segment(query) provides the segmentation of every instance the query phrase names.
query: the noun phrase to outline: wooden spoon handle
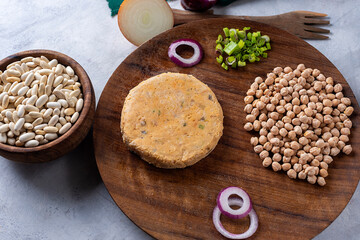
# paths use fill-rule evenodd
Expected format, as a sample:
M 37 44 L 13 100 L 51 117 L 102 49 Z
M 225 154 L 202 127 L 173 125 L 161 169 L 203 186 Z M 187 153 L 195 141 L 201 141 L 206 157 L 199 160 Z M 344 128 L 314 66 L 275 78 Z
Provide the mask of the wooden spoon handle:
M 178 25 L 198 20 L 212 18 L 235 18 L 239 19 L 250 20 L 264 23 L 271 24 L 275 26 L 279 26 L 283 27 L 283 23 L 282 25 L 280 20 L 279 22 L 279 16 L 281 15 L 267 16 L 245 16 L 223 15 L 217 15 L 213 14 L 213 11 L 211 10 L 204 12 L 198 13 L 200 12 L 194 12 L 175 9 L 173 9 L 174 17 L 174 25 Z

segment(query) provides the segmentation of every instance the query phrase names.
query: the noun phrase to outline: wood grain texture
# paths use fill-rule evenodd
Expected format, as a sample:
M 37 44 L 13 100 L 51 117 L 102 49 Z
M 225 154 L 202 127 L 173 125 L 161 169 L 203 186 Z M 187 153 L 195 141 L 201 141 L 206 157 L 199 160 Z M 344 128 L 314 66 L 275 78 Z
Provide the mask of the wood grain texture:
M 0 61 L 0 70 L 6 70 L 6 66 L 13 62 L 18 61 L 25 57 L 30 56 L 37 57 L 44 56 L 51 60 L 55 58 L 60 63 L 66 66 L 71 66 L 79 78 L 81 85 L 84 101 L 84 105 L 79 117 L 75 124 L 63 135 L 57 139 L 46 144 L 31 148 L 18 147 L 0 143 L 0 155 L 10 160 L 21 162 L 35 163 L 36 162 L 45 162 L 59 158 L 77 147 L 86 136 L 91 128 L 95 114 L 95 94 L 90 80 L 87 74 L 80 64 L 73 59 L 66 55 L 55 51 L 47 50 L 30 50 L 17 53 L 6 58 Z
M 152 39 L 141 46 L 128 57 L 115 71 L 106 85 L 99 102 L 95 119 L 94 134 L 94 144 L 97 163 L 104 182 L 113 199 L 125 214 L 137 225 L 152 236 L 159 239 L 223 239 L 212 224 L 212 212 L 216 203 L 216 197 L 221 189 L 230 186 L 238 186 L 246 190 L 251 197 L 260 222 L 258 230 L 251 239 L 310 239 L 326 228 L 342 211 L 351 197 L 358 183 L 360 163 L 357 158 L 360 136 L 358 112 L 359 107 L 351 90 L 342 75 L 328 59 L 306 42 L 282 30 L 265 24 L 236 19 L 210 19 L 191 23 L 177 27 Z M 250 137 L 258 134 L 243 130 L 245 119 L 243 99 L 250 85 L 258 75 L 263 77 L 276 66 L 288 66 L 295 68 L 300 62 L 309 67 L 317 68 L 327 76 L 332 76 L 336 82 L 342 83 L 345 95 L 351 98 L 355 110 L 351 140 L 355 152 L 348 156 L 340 154 L 330 166 L 326 187 L 320 187 L 301 180 L 291 180 L 284 172 L 276 173 L 262 166 L 262 162 L 249 143 Z M 120 131 L 120 116 L 124 100 L 130 89 L 149 77 L 168 71 L 191 74 L 208 85 L 215 93 L 224 111 L 224 133 L 217 146 L 209 156 L 189 168 L 174 170 L 160 169 L 148 164 L 125 148 Z M 261 31 L 271 37 L 272 47 L 268 58 L 235 70 L 224 71 L 215 61 L 215 40 L 225 26 L 240 28 L 250 26 L 253 31 Z M 201 63 L 191 68 L 180 68 L 170 61 L 167 55 L 167 49 L 171 42 L 181 38 L 191 38 L 200 42 L 206 52 Z M 247 229 L 246 220 L 233 221 L 223 218 L 226 228 L 238 233 Z

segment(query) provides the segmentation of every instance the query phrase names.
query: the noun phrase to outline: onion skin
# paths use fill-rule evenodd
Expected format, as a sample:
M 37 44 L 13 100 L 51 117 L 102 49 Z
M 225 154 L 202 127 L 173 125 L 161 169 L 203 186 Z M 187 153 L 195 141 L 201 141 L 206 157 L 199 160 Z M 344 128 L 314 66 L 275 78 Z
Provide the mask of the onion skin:
M 184 9 L 192 11 L 205 11 L 211 8 L 216 4 L 217 0 L 181 0 L 181 4 Z

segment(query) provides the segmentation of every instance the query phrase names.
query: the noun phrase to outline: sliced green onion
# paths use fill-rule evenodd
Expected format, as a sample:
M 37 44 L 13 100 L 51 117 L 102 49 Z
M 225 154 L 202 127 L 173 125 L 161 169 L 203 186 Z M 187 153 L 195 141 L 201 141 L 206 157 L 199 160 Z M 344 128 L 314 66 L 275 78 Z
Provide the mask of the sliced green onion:
M 227 65 L 224 63 L 222 63 L 221 66 L 223 69 L 228 70 L 228 65 Z
M 216 58 L 217 61 L 220 65 L 223 61 L 223 57 L 221 54 L 220 56 Z
M 223 40 L 223 38 L 221 34 L 220 35 L 219 33 L 218 38 L 216 42 L 218 44 L 222 42 Z
M 266 42 L 270 42 L 270 37 L 268 35 L 264 35 L 260 37 L 263 38 Z
M 245 39 L 246 35 L 245 31 L 238 31 L 237 34 L 238 32 L 238 37 L 241 39 Z
M 225 46 L 224 51 L 225 52 L 229 55 L 232 55 L 236 50 L 240 50 L 239 45 L 232 41 L 230 43 Z
M 235 62 L 236 64 L 236 58 L 232 56 L 230 56 L 226 58 L 226 62 L 228 66 L 229 65 L 232 66 Z
M 219 35 L 216 41 L 216 51 L 221 54 L 215 60 L 226 70 L 228 70 L 230 65 L 233 69 L 234 68 L 246 66 L 246 61 L 253 63 L 262 59 L 259 57 L 267 58 L 269 53 L 265 52 L 271 49 L 270 41 L 270 37 L 266 35 L 262 36 L 260 31 L 252 32 L 247 32 L 251 27 L 245 27 L 241 30 L 234 28 L 230 28 L 225 27 L 223 30 L 225 37 Z
M 216 45 L 216 49 L 215 49 L 217 53 L 218 51 L 221 55 L 223 52 L 223 48 L 221 44 L 220 43 Z
M 245 62 L 239 61 L 238 63 L 239 64 L 237 65 L 242 67 L 246 66 L 246 62 L 244 61 Z
M 230 37 L 229 29 L 227 27 L 223 29 L 225 36 L 226 37 L 228 37 L 226 38 Z

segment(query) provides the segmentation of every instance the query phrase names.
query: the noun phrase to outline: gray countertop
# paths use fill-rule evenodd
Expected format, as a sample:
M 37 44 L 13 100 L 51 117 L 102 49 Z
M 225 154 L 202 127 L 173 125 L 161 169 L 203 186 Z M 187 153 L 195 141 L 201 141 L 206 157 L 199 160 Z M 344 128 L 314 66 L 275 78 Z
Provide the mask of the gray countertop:
M 77 149 L 56 161 L 40 164 L 23 164 L 13 162 L 0 158 L 0 239 L 78 239 L 152 239 L 148 235 L 131 222 L 114 203 L 101 180 L 92 151 L 88 149 L 92 140 L 90 136 Z M 59 51 L 72 57 L 82 65 L 90 77 L 98 100 L 107 81 L 118 65 L 136 48 L 124 39 L 118 28 L 116 18 L 110 17 L 110 11 L 105 0 L 90 1 L 80 0 L 76 1 L 68 0 L 55 1 L 43 0 L 0 0 L 0 59 L 17 52 L 32 49 L 49 49 Z M 295 1 L 265 0 L 239 0 L 225 8 L 215 8 L 215 13 L 246 15 L 272 15 L 294 10 L 311 10 L 329 14 L 331 22 L 331 31 L 330 40 L 320 41 L 307 41 L 334 63 L 349 83 L 358 99 L 360 95 L 360 31 L 359 0 L 338 1 L 320 0 Z M 315 239 L 360 239 L 360 192 L 358 188 L 347 206 L 337 219 Z M 170 5 L 175 8 L 180 8 L 180 1 L 171 1 Z

